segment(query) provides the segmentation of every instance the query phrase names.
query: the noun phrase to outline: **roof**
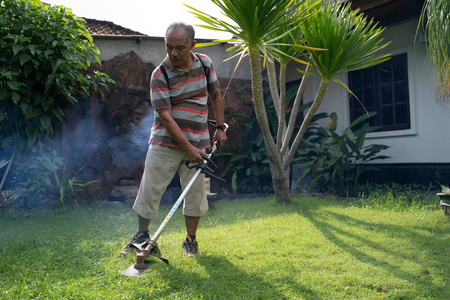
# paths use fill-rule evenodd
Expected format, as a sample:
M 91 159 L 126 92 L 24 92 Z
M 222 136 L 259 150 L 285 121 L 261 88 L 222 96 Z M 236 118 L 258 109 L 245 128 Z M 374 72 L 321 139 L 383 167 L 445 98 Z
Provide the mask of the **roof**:
M 87 18 L 83 18 L 86 22 L 85 27 L 87 28 L 91 35 L 98 36 L 147 36 L 139 32 L 121 26 L 109 21 L 105 21 Z M 47 3 L 43 2 L 41 3 L 45 5 L 50 6 L 52 5 Z
M 375 21 L 380 23 L 380 25 L 385 26 L 400 22 L 419 15 L 421 13 L 425 0 L 351 0 L 351 8 L 355 9 L 359 8 L 366 15 L 370 18 L 373 18 Z
M 91 35 L 96 36 L 146 36 L 145 34 L 126 28 L 109 21 L 103 21 L 94 19 L 82 18 L 86 21 L 85 25 Z

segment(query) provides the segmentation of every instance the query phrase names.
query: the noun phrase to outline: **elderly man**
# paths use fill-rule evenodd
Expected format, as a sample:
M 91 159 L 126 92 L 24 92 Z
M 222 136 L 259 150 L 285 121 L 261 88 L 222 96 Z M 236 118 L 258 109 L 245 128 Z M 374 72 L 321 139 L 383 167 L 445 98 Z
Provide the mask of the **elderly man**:
M 130 243 L 123 247 L 121 254 L 127 254 L 132 250 L 131 243 L 139 244 L 150 240 L 148 229 L 151 220 L 157 217 L 160 201 L 163 194 L 176 172 L 179 174 L 181 186 L 184 189 L 196 171 L 186 167 L 185 162 L 201 162 L 206 154 L 204 151 L 210 147 L 210 140 L 207 122 L 208 112 L 207 102 L 209 94 L 217 125 L 213 140 L 218 140 L 222 146 L 227 138 L 222 126 L 224 121 L 223 102 L 216 73 L 211 59 L 205 55 L 192 53 L 196 44 L 194 28 L 183 23 L 173 23 L 166 29 L 165 42 L 167 56 L 161 64 L 152 74 L 150 86 L 151 103 L 155 111 L 155 117 L 146 158 L 144 172 L 138 193 L 133 208 L 138 214 L 138 231 L 132 238 Z M 184 200 L 183 211 L 187 233 L 186 240 L 182 243 L 183 255 L 188 257 L 198 255 L 198 244 L 196 238 L 196 233 L 200 218 L 208 209 L 204 180 L 204 175 L 200 174 L 186 195 Z

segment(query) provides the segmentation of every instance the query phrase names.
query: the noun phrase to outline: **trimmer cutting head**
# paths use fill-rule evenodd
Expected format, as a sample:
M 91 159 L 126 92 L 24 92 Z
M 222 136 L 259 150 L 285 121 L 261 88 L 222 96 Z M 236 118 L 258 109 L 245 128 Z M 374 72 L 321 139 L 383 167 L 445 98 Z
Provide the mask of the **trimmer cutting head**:
M 145 264 L 145 268 L 143 269 L 136 269 L 134 266 L 134 264 L 131 265 L 126 269 L 120 272 L 121 276 L 122 275 L 133 277 L 137 277 L 139 276 L 149 268 L 150 262 L 146 262 Z
M 120 272 L 123 275 L 135 277 L 146 271 L 148 269 L 151 262 L 147 260 L 148 256 L 152 256 L 156 257 L 160 259 L 168 265 L 170 263 L 166 257 L 162 256 L 159 248 L 156 242 L 152 240 L 149 242 L 145 242 L 141 244 L 132 243 L 131 246 L 135 248 L 138 253 L 136 255 L 136 261 L 126 269 Z

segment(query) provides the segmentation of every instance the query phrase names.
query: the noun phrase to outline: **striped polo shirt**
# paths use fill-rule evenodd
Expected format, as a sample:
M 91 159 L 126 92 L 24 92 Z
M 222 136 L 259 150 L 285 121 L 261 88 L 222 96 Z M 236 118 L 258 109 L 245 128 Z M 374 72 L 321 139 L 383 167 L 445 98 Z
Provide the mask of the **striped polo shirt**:
M 172 139 L 159 118 L 159 112 L 171 110 L 173 118 L 180 128 L 183 134 L 192 145 L 200 149 L 210 148 L 210 140 L 207 122 L 208 114 L 207 99 L 208 101 L 208 92 L 213 93 L 219 90 L 219 83 L 211 59 L 207 56 L 203 54 L 197 54 L 201 59 L 201 63 L 195 53 L 190 52 L 194 62 L 189 72 L 174 68 L 167 55 L 161 65 L 165 68 L 170 82 L 168 84 L 159 66 L 153 71 L 150 86 L 150 95 L 152 107 L 155 111 L 155 117 L 150 140 L 150 144 L 158 144 L 171 147 L 179 147 L 179 145 Z M 207 82 L 202 62 L 205 67 L 209 69 L 209 85 L 207 88 Z

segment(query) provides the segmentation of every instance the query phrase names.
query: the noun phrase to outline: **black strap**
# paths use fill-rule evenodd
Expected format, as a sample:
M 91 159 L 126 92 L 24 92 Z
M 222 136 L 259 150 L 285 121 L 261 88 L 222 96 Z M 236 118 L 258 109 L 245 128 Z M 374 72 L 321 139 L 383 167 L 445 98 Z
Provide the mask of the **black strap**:
M 166 80 L 168 87 L 170 87 L 169 82 L 169 78 L 167 73 L 163 65 L 161 64 L 159 67 L 162 73 Z
M 209 85 L 209 68 L 204 65 L 202 61 L 198 55 L 199 54 L 194 54 L 197 56 L 201 63 L 204 70 L 205 75 L 207 82 L 207 89 Z M 162 64 L 159 67 L 166 81 L 169 88 L 170 88 L 169 79 L 167 72 Z

